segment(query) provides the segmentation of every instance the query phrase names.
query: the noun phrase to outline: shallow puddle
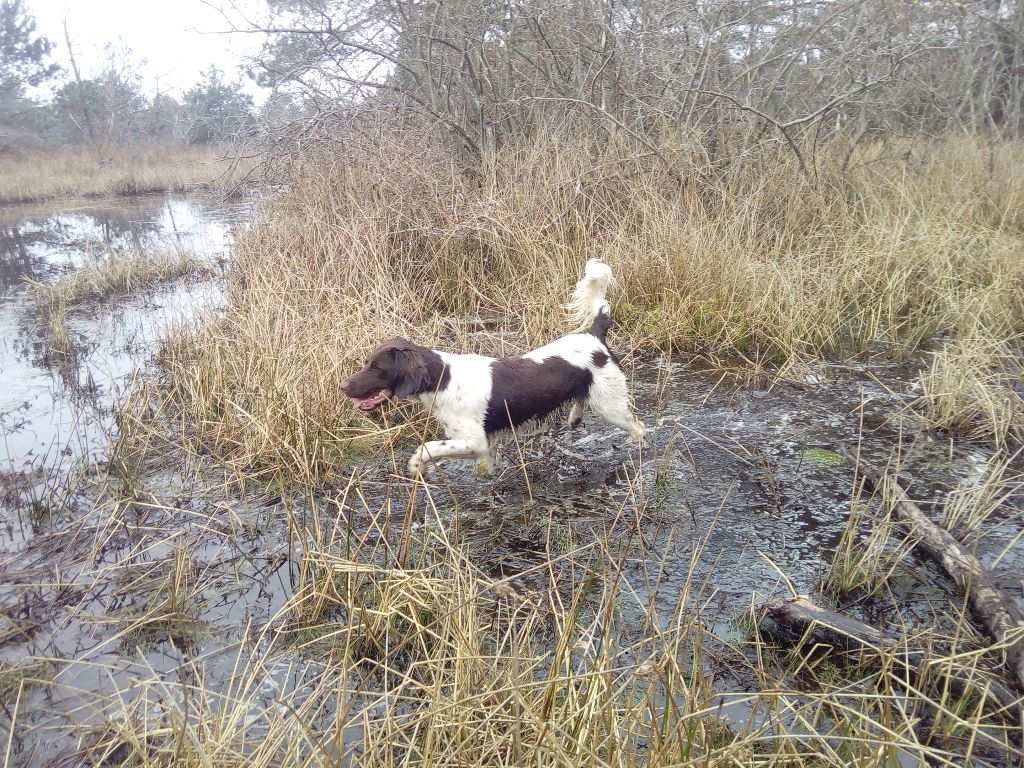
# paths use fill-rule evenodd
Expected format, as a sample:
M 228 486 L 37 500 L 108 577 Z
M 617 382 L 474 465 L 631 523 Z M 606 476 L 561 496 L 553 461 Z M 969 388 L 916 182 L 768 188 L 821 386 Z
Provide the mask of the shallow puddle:
M 900 479 L 910 495 L 933 515 L 951 488 L 977 474 L 989 451 L 977 446 L 955 445 L 920 430 L 903 408 L 916 379 L 918 364 L 878 359 L 859 367 L 821 365 L 807 383 L 777 383 L 767 392 L 725 384 L 720 375 L 682 363 L 656 371 L 657 363 L 637 363 L 632 387 L 639 414 L 648 424 L 650 446 L 641 452 L 624 444 L 622 433 L 588 416 L 581 427 L 535 437 L 525 444 L 527 484 L 514 446 L 506 446 L 504 471 L 494 480 L 475 479 L 467 469 L 440 471 L 433 502 L 460 521 L 463 540 L 483 554 L 493 573 L 504 575 L 532 566 L 548 552 L 551 535 L 579 546 L 590 536 L 620 530 L 632 535 L 629 561 L 638 574 L 664 559 L 656 603 L 669 612 L 684 580 L 693 578 L 708 591 L 707 621 L 725 627 L 750 604 L 750 595 L 784 597 L 791 591 L 778 572 L 783 571 L 800 594 L 813 594 L 820 584 L 848 518 L 854 487 L 853 473 L 836 452 L 841 446 L 860 447 L 867 459 L 884 466 L 900 450 Z M 929 561 L 899 570 L 893 584 L 902 613 L 870 616 L 871 624 L 895 630 L 901 623 L 933 625 L 936 608 L 956 591 Z M 1018 493 L 990 523 L 975 550 L 984 563 L 1001 556 L 995 573 L 1024 608 L 1019 574 L 1024 571 L 1024 542 L 1013 543 L 1021 528 L 1021 497 Z

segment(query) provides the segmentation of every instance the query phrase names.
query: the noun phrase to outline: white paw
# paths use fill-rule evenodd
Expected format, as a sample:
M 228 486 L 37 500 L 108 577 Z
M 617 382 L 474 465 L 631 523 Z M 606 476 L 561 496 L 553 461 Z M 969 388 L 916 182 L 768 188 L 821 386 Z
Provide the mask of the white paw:
M 414 454 L 408 461 L 407 466 L 407 472 L 408 476 L 414 479 L 422 478 L 425 464 L 420 458 L 418 454 Z
M 635 429 L 631 431 L 631 437 L 640 447 L 648 447 L 648 442 L 646 436 L 646 429 L 642 423 L 637 422 Z

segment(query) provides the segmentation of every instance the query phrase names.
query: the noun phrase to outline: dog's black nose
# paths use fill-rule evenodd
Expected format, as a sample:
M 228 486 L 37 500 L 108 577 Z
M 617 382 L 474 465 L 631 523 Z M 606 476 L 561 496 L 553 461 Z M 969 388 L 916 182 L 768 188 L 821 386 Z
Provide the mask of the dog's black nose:
M 348 394 L 348 389 L 350 385 L 350 380 L 345 379 L 340 384 L 340 388 L 344 393 Z

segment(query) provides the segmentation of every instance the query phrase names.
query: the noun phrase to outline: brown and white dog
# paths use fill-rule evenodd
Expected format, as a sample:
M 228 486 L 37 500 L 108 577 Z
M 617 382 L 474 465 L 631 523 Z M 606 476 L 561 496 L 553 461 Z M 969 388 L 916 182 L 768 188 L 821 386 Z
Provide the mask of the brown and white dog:
M 491 437 L 549 415 L 562 405 L 571 404 L 569 426 L 578 424 L 587 406 L 608 422 L 625 430 L 634 441 L 644 443 L 645 427 L 634 417 L 629 405 L 626 378 L 616 358 L 606 345 L 606 336 L 612 321 L 606 294 L 613 277 L 609 266 L 594 258 L 587 263 L 583 278 L 578 282 L 567 308 L 586 331 L 570 334 L 520 357 L 494 358 L 473 354 L 452 354 L 423 347 L 399 337 L 385 342 L 374 350 L 363 369 L 341 384 L 341 388 L 359 410 L 370 411 L 392 398 L 418 397 L 427 411 L 442 424 L 448 439 L 426 442 L 415 451 L 407 463 L 410 476 L 419 476 L 427 462 L 445 458 L 477 458 L 479 470 L 488 474 L 494 470 L 495 450 Z

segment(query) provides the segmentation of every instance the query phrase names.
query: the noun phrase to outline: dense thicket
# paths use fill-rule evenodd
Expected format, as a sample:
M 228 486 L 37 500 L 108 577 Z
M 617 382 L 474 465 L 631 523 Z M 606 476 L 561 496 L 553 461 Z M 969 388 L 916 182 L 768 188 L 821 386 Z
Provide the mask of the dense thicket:
M 854 145 L 869 136 L 959 130 L 1020 135 L 1024 94 L 1024 1 L 1012 0 L 577 0 L 554 4 L 539 0 L 269 0 L 268 43 L 260 62 L 263 84 L 302 95 L 316 119 L 301 122 L 303 136 L 318 131 L 329 119 L 383 104 L 420 111 L 447 125 L 471 156 L 480 156 L 540 127 L 567 123 L 630 136 L 656 154 L 666 140 L 698 147 L 712 161 L 743 155 L 768 140 L 786 145 L 805 166 L 821 141 L 840 134 Z

